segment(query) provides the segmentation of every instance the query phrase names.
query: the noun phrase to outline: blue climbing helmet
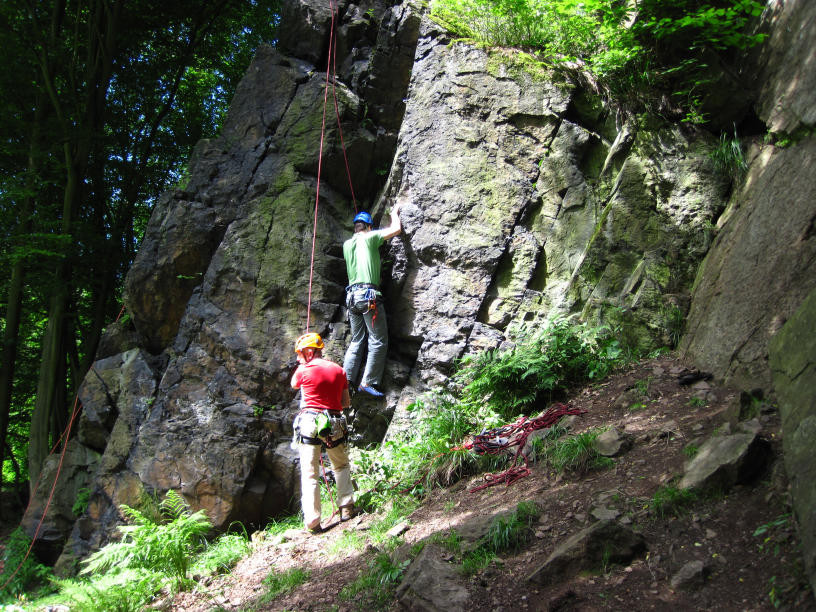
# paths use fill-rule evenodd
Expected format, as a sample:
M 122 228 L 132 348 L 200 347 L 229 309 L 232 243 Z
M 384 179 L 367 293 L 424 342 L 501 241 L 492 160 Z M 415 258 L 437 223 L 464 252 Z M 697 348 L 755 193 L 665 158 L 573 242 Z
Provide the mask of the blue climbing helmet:
M 362 222 L 368 225 L 373 225 L 373 220 L 371 216 L 368 212 L 362 211 L 355 215 L 353 223 Z

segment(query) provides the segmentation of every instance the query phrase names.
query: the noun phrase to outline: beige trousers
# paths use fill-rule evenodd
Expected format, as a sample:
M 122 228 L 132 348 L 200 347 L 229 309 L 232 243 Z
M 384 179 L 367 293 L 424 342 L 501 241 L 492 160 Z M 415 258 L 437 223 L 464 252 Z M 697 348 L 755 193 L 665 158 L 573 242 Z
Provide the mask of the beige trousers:
M 298 445 L 301 473 L 301 504 L 304 517 L 304 523 L 307 528 L 314 528 L 321 518 L 321 503 L 319 487 L 321 445 L 311 445 L 302 443 Z M 337 487 L 337 502 L 339 507 L 350 505 L 354 502 L 349 463 L 346 444 L 341 444 L 333 448 L 327 448 L 327 452 L 334 474 Z

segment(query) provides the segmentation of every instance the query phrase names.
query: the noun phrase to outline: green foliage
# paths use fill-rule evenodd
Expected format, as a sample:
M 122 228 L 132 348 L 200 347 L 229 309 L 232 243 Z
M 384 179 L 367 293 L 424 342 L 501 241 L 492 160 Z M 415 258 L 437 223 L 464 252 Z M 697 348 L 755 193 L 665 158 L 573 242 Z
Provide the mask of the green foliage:
M 265 531 L 271 535 L 280 535 L 290 529 L 296 529 L 302 527 L 302 516 L 299 514 L 291 514 L 291 515 L 280 517 L 276 520 L 273 520 L 266 526 Z
M 585 325 L 575 324 L 568 318 L 558 318 L 551 321 L 540 331 L 519 341 L 514 348 L 503 351 L 498 349 L 485 351 L 474 357 L 466 357 L 454 379 L 463 386 L 462 395 L 465 402 L 484 404 L 505 419 L 511 419 L 519 414 L 528 413 L 541 402 L 548 402 L 572 387 L 588 380 L 604 378 L 619 361 L 621 354 L 618 341 L 609 334 L 608 328 L 591 328 Z
M 487 407 L 468 403 L 459 403 L 451 393 L 440 392 L 427 395 L 409 407 L 412 417 L 412 428 L 387 442 L 374 451 L 362 452 L 355 462 L 358 482 L 365 493 L 358 496 L 358 503 L 369 510 L 380 507 L 391 500 L 402 496 L 395 495 L 400 489 L 409 490 L 415 495 L 422 496 L 436 486 L 450 484 L 466 473 L 495 465 L 496 459 L 485 456 L 478 456 L 465 449 L 453 449 L 471 433 L 500 424 L 501 419 Z M 383 482 L 389 482 L 398 489 L 383 488 Z
M 604 430 L 596 429 L 574 435 L 550 441 L 545 438 L 545 444 L 536 456 L 545 459 L 552 468 L 559 472 L 566 471 L 581 473 L 594 469 L 609 467 L 615 464 L 611 459 L 600 455 L 595 448 L 594 441 Z
M 696 444 L 690 443 L 683 448 L 683 452 L 686 457 L 690 459 L 694 458 L 699 452 L 699 448 Z
M 50 579 L 52 574 L 51 569 L 39 563 L 33 555 L 26 556 L 31 542 L 22 529 L 18 527 L 8 536 L 2 556 L 3 570 L 0 574 L 0 586 L 6 585 L 0 593 L 0 603 L 12 601 L 15 597 L 28 593 L 47 591 Z
M 90 499 L 90 492 L 91 492 L 89 488 L 81 488 L 77 493 L 77 497 L 72 507 L 72 513 L 77 517 L 81 515 L 86 509 Z
M 395 496 L 389 503 L 386 512 L 379 518 L 371 523 L 368 530 L 369 539 L 376 545 L 383 543 L 387 538 L 386 533 L 393 527 L 407 518 L 420 504 L 419 500 L 411 496 Z
M 788 536 L 792 526 L 792 515 L 786 512 L 775 519 L 756 528 L 752 535 L 755 537 L 762 537 L 762 542 L 759 546 L 760 551 L 772 550 L 776 557 L 780 551 L 780 545 Z
M 752 33 L 750 26 L 762 12 L 764 4 L 758 0 L 640 0 L 636 2 L 610 2 L 606 0 L 433 0 L 431 16 L 456 35 L 492 46 L 520 48 L 544 57 L 555 64 L 579 65 L 605 83 L 606 87 L 619 95 L 642 99 L 644 90 L 652 90 L 651 99 L 658 100 L 657 90 L 668 91 L 686 110 L 686 121 L 704 123 L 706 119 L 700 108 L 705 89 L 717 86 L 709 66 L 735 52 L 741 52 L 762 42 L 766 35 Z
M 204 576 L 229 571 L 238 561 L 249 553 L 251 547 L 247 532 L 239 523 L 241 530 L 237 532 L 230 532 L 222 534 L 212 542 L 207 544 L 203 552 L 197 555 L 189 571 L 193 576 Z
M 359 551 L 365 548 L 367 541 L 364 535 L 358 531 L 353 529 L 345 529 L 341 536 L 329 544 L 326 551 L 333 556 L 344 555 L 351 551 Z
M 507 551 L 518 551 L 527 539 L 533 522 L 539 513 L 539 509 L 534 502 L 524 501 L 519 503 L 511 513 L 494 517 L 484 538 L 476 548 L 463 556 L 462 561 L 462 572 L 466 575 L 472 575 L 490 564 L 501 553 Z
M 144 568 L 132 568 L 99 576 L 93 580 L 55 580 L 54 582 L 60 589 L 60 602 L 69 603 L 71 611 L 84 612 L 97 612 L 101 610 L 116 612 L 137 612 L 143 610 L 156 592 L 160 591 L 165 578 L 160 574 Z
M 525 501 L 519 503 L 512 513 L 506 516 L 501 515 L 494 518 L 488 530 L 484 546 L 496 553 L 510 550 L 517 551 L 526 539 L 533 521 L 539 515 L 539 509 L 533 502 Z
M 431 538 L 431 542 L 442 546 L 452 552 L 457 554 L 460 550 L 461 544 L 461 537 L 455 529 L 451 529 L 446 532 L 436 532 Z
M 291 592 L 301 585 L 307 582 L 311 576 L 310 571 L 302 568 L 292 568 L 286 571 L 280 572 L 273 570 L 263 581 L 264 586 L 267 587 L 267 591 L 262 597 L 259 603 L 262 605 L 269 603 L 280 596 Z
M 355 602 L 357 610 L 386 610 L 392 608 L 396 585 L 401 581 L 404 572 L 411 561 L 394 562 L 387 553 L 380 553 L 369 564 L 367 569 L 356 579 L 341 590 L 339 596 L 342 600 Z
M 711 152 L 710 156 L 717 170 L 734 180 L 741 178 L 747 170 L 748 166 L 742 150 L 742 146 L 735 129 L 733 137 L 729 136 L 726 132 L 721 133 L 718 146 Z
M 687 489 L 681 490 L 671 485 L 666 485 L 658 489 L 650 500 L 649 505 L 650 512 L 654 515 L 661 518 L 668 516 L 673 516 L 678 517 L 682 515 L 687 507 L 697 501 L 697 495 L 692 491 Z
M 159 506 L 167 523 L 158 524 L 137 510 L 123 504 L 121 510 L 132 524 L 118 527 L 122 537 L 120 541 L 111 543 L 87 558 L 81 574 L 103 574 L 129 568 L 141 568 L 172 576 L 176 588 L 182 588 L 189 584 L 188 573 L 194 553 L 204 547 L 204 536 L 212 527 L 203 510 L 192 513 L 180 494 L 170 490 Z
M 693 396 L 688 399 L 688 405 L 695 408 L 702 407 L 706 405 L 706 400 L 700 397 Z
M 462 572 L 466 575 L 472 575 L 476 573 L 480 570 L 488 566 L 497 556 L 495 552 L 485 547 L 479 547 L 465 555 L 462 561 Z

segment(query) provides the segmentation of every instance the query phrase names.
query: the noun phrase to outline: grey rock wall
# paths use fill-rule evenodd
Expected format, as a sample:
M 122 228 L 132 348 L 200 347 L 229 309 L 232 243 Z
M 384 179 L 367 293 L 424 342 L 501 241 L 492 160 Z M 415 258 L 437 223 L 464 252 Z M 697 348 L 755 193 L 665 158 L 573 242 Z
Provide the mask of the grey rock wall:
M 486 51 L 455 41 L 423 16 L 424 3 L 340 2 L 336 93 L 357 204 L 382 218 L 397 201 L 403 204 L 403 231 L 384 253 L 386 306 L 390 337 L 384 402 L 355 397 L 351 412 L 354 442 L 360 445 L 376 442 L 410 422 L 407 406 L 419 395 L 445 382 L 459 357 L 537 332 L 552 316 L 573 315 L 619 327 L 640 345 L 663 346 L 675 338 L 690 301 L 695 274 L 710 245 L 729 192 L 729 180 L 717 174 L 709 157 L 715 139 L 701 131 L 647 116 L 624 115 L 581 86 L 519 54 Z M 348 335 L 342 304 L 346 279 L 341 249 L 355 211 L 338 130 L 330 112 L 326 122 L 311 302 L 309 276 L 330 15 L 323 0 L 286 0 L 280 47 L 261 49 L 237 91 L 221 136 L 196 146 L 186 186 L 165 195 L 157 205 L 126 284 L 126 302 L 132 323 L 113 327 L 94 371 L 83 384 L 84 415 L 78 438 L 83 450 L 69 472 L 91 474 L 89 504 L 78 519 L 49 524 L 55 548 L 67 537 L 60 564 L 66 573 L 77 559 L 105 542 L 120 519 L 119 504 L 142 507 L 172 487 L 224 529 L 233 519 L 258 526 L 297 501 L 297 462 L 287 444 L 298 400 L 289 387 L 294 341 L 307 325 L 326 337 L 329 357 L 341 362 Z M 688 351 L 714 314 L 696 315 L 721 298 L 699 279 Z M 780 156 L 766 163 L 767 179 L 788 180 Z M 733 201 L 718 244 L 741 213 Z M 751 216 L 743 232 L 763 233 Z M 789 163 L 809 164 L 791 150 Z M 23 523 L 34 530 L 31 512 Z
M 816 463 L 814 459 L 813 442 L 816 435 L 816 333 L 816 289 L 805 300 L 801 306 L 772 339 L 770 345 L 770 361 L 782 419 L 785 466 L 790 480 L 794 508 L 802 544 L 803 557 L 812 587 L 816 587 Z
M 761 86 L 757 109 L 771 136 L 778 138 L 777 145 L 758 143 L 753 151 L 748 172 L 732 196 L 727 210 L 718 222 L 719 233 L 699 273 L 687 325 L 687 334 L 681 346 L 682 352 L 699 366 L 735 385 L 747 389 L 772 388 L 768 356 L 768 343 L 816 285 L 816 183 L 812 179 L 816 170 L 816 140 L 814 136 L 816 100 L 816 50 L 812 43 L 816 34 L 816 4 L 805 2 L 774 2 L 768 3 L 772 8 L 772 24 L 759 71 Z

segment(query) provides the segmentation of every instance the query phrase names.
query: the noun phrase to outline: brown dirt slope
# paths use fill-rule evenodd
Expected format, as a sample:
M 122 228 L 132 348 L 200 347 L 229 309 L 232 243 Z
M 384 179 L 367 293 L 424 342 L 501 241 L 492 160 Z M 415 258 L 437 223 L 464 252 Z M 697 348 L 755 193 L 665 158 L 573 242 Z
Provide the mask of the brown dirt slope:
M 515 508 L 520 501 L 535 501 L 541 513 L 520 551 L 504 555 L 474 575 L 457 574 L 468 592 L 467 610 L 764 610 L 783 609 L 816 610 L 816 605 L 803 575 L 794 532 L 782 463 L 779 417 L 771 402 L 740 402 L 740 393 L 705 382 L 683 386 L 677 380 L 684 366 L 668 355 L 636 364 L 574 394 L 568 405 L 588 411 L 572 424 L 573 433 L 611 425 L 632 436 L 632 448 L 614 459 L 614 467 L 577 474 L 555 474 L 543 463 L 532 464 L 532 474 L 508 487 L 501 485 L 473 493 L 468 490 L 484 482 L 481 474 L 437 492 L 409 517 L 410 528 L 400 537 L 410 546 L 463 528 L 470 522 Z M 176 610 L 369 610 L 373 604 L 361 594 L 349 600 L 340 597 L 342 588 L 363 574 L 380 550 L 364 543 L 366 527 L 378 517 L 365 515 L 319 535 L 291 534 L 285 543 L 259 539 L 252 554 L 230 572 L 160 605 Z M 723 494 L 697 499 L 676 516 L 672 512 L 660 517 L 651 504 L 656 492 L 682 474 L 689 447 L 699 446 L 705 439 L 737 427 L 741 410 L 760 421 L 762 437 L 769 442 L 774 456 L 766 469 L 750 484 L 737 486 Z M 532 570 L 542 564 L 558 544 L 596 520 L 592 512 L 599 507 L 610 509 L 625 523 L 644 536 L 649 550 L 625 566 L 611 564 L 544 586 L 535 585 L 525 580 Z M 309 579 L 299 587 L 275 599 L 260 603 L 269 589 L 262 581 L 273 571 L 282 572 L 292 568 L 308 570 Z M 672 579 L 688 561 L 701 561 L 706 569 L 704 578 L 687 586 L 672 588 Z M 381 609 L 402 609 L 392 590 Z M 754 535 L 758 528 L 776 523 L 761 535 Z M 452 553 L 447 560 L 455 564 L 461 559 Z

